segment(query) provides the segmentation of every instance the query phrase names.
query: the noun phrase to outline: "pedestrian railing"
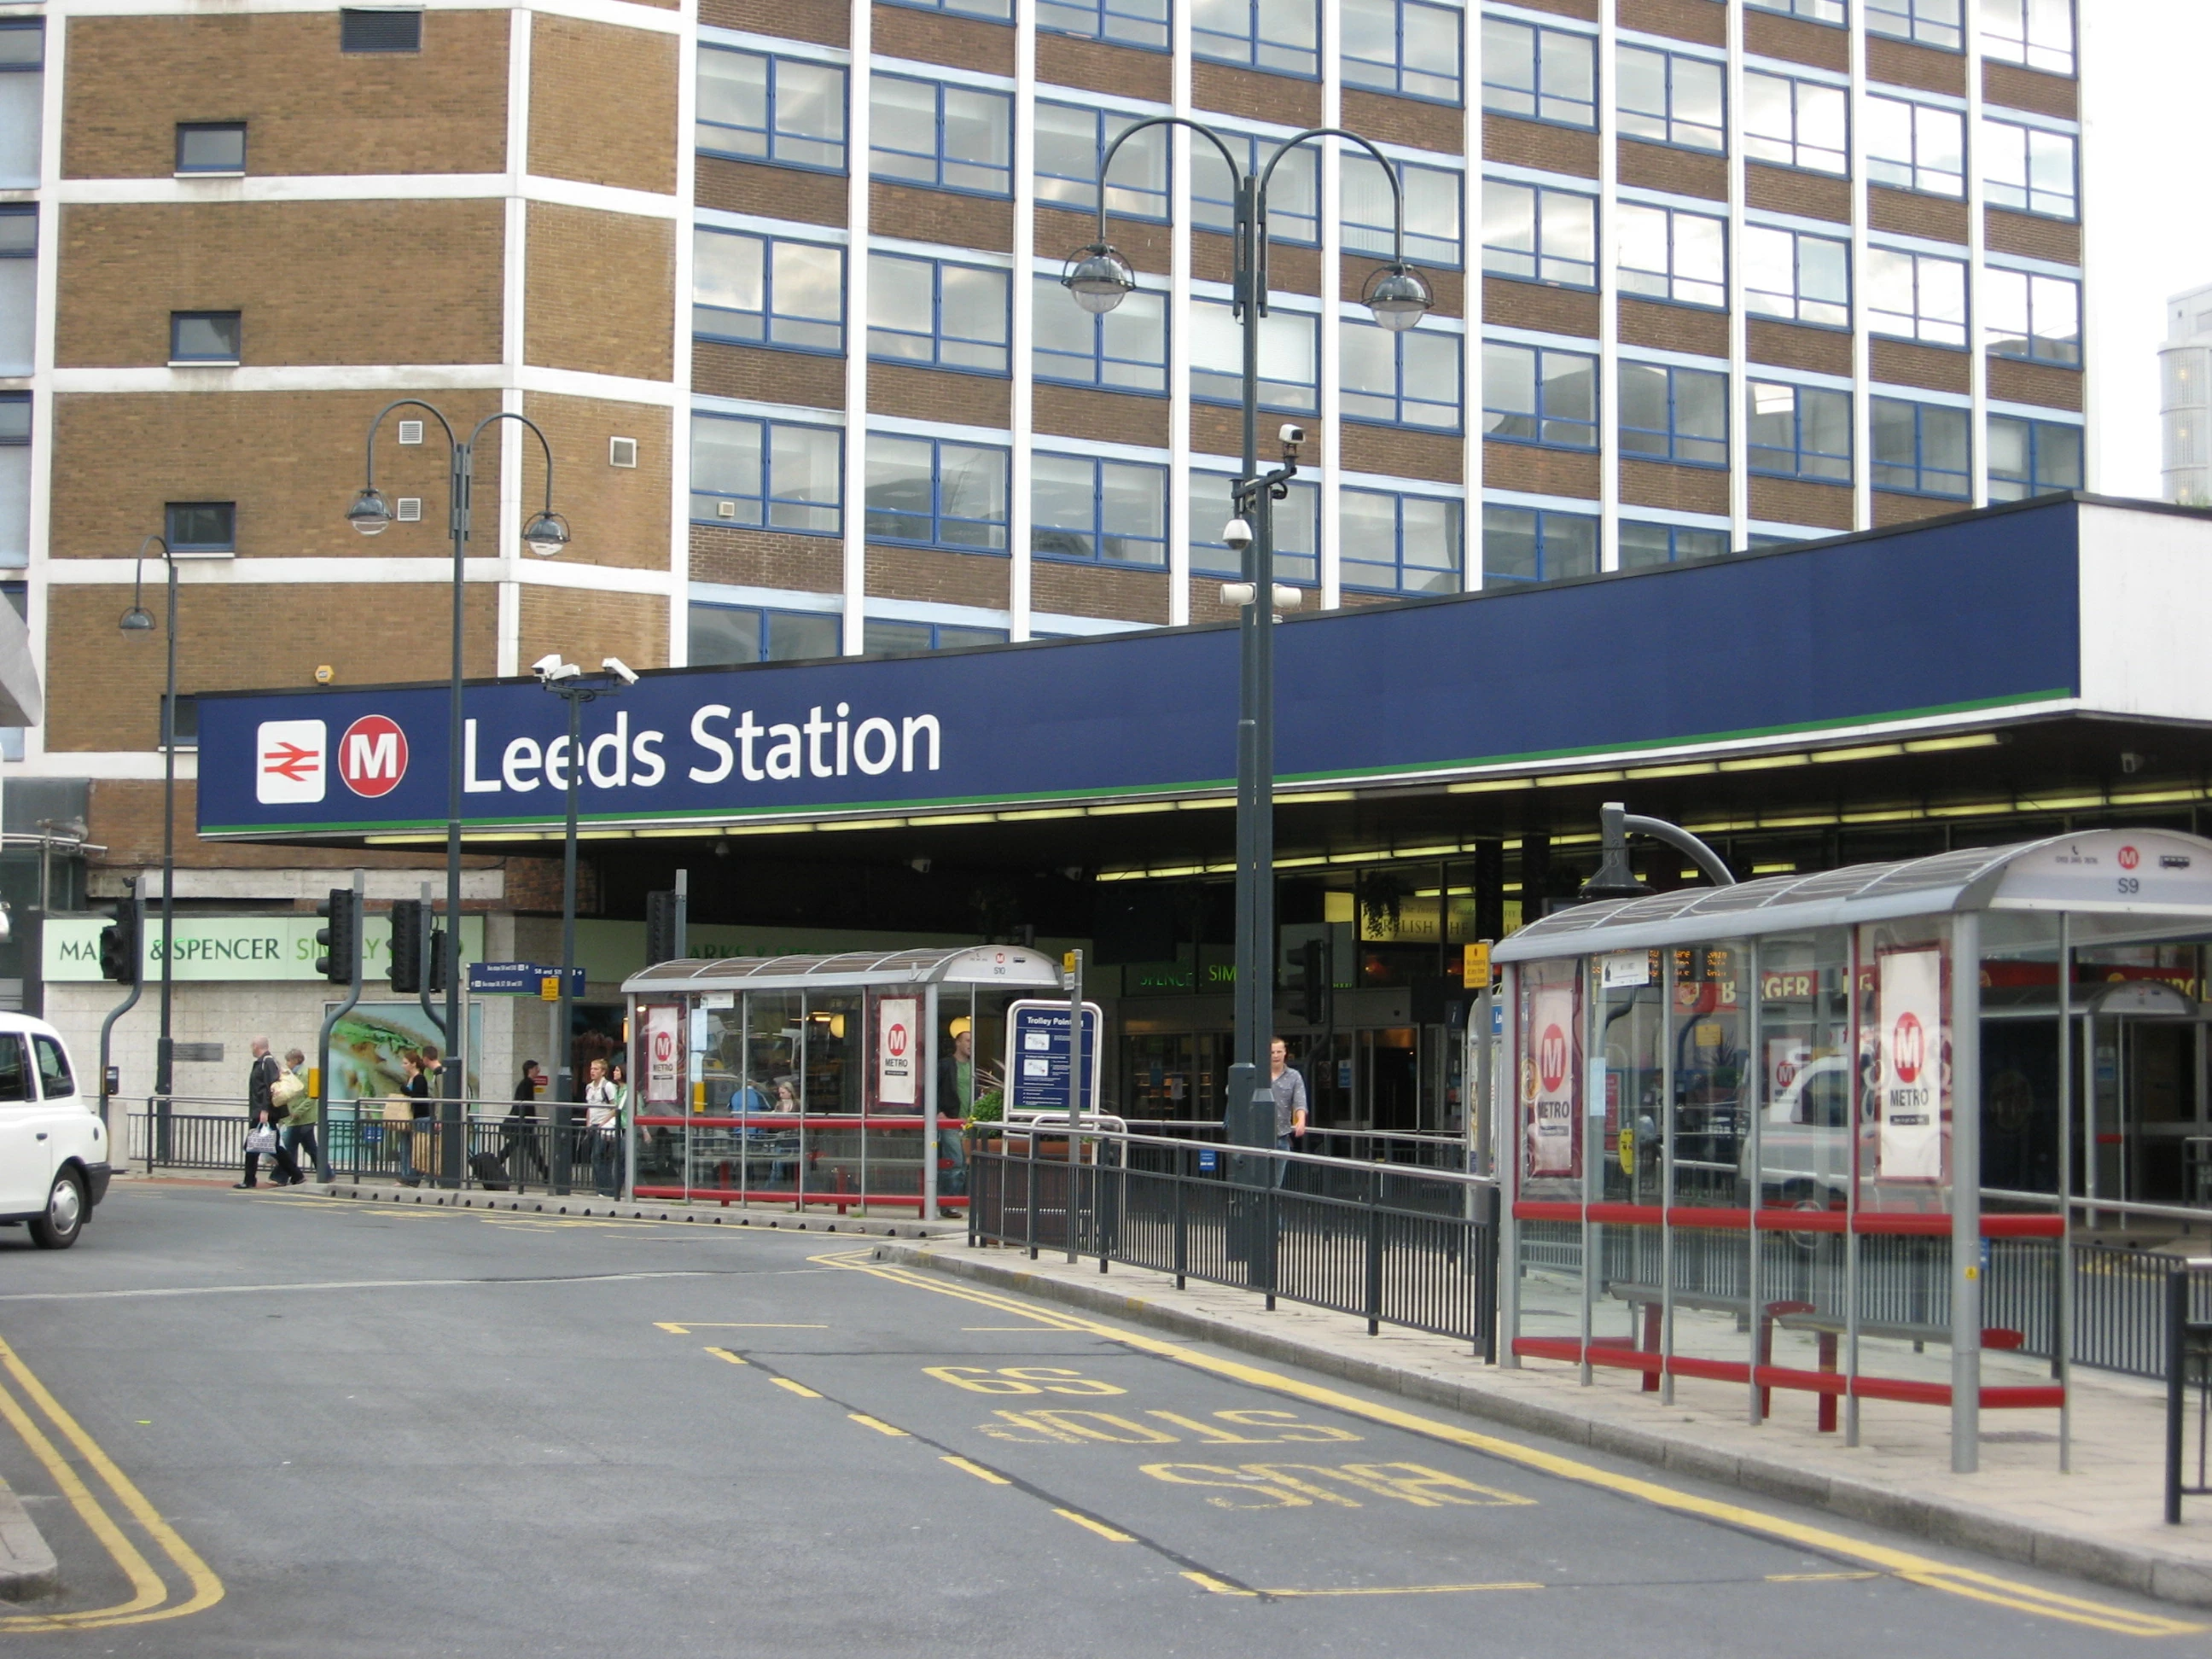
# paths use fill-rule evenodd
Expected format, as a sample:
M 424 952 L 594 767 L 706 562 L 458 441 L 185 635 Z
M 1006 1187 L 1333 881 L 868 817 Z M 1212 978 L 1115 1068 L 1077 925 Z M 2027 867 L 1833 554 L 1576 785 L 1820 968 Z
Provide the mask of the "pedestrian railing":
M 2212 1496 L 2212 1321 L 2203 1306 L 2212 1279 L 2204 1271 L 2170 1267 L 2162 1285 L 2167 1392 L 2165 1522 L 2180 1525 L 2185 1497 Z

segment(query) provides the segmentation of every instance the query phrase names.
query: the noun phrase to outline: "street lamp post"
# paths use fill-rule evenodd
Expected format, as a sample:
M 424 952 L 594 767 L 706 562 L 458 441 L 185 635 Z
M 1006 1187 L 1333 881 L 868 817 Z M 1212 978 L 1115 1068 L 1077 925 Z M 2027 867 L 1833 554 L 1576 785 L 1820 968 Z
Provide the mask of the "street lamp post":
M 126 641 L 145 640 L 155 627 L 152 617 L 143 606 L 143 561 L 149 546 L 159 545 L 167 572 L 166 678 L 161 725 L 164 763 L 161 957 L 161 987 L 154 1093 L 155 1133 L 165 1155 L 173 1089 L 173 961 L 175 766 L 179 592 L 178 569 L 173 554 L 163 536 L 151 533 L 144 538 L 134 560 L 133 605 L 120 618 L 118 625 Z
M 461 1176 L 461 1114 L 467 1061 L 460 1026 L 459 925 L 462 912 L 461 853 L 464 802 L 464 648 L 465 559 L 471 535 L 474 450 L 484 430 L 500 422 L 514 421 L 538 436 L 546 462 L 545 506 L 524 526 L 522 539 L 539 557 L 557 555 L 570 543 L 567 523 L 552 507 L 553 462 L 550 445 L 540 428 L 520 412 L 498 411 L 482 419 L 463 441 L 440 410 L 417 398 L 404 398 L 386 405 L 373 420 L 368 434 L 365 483 L 344 516 L 364 536 L 376 536 L 393 523 L 390 508 L 374 483 L 374 444 L 382 420 L 399 408 L 418 408 L 436 421 L 450 444 L 449 517 L 453 570 L 447 846 L 447 924 L 441 963 L 447 999 L 441 1026 L 448 1062 L 443 1076 L 441 1185 L 459 1186 Z
M 1277 605 L 1273 566 L 1273 501 L 1285 497 L 1305 434 L 1297 427 L 1283 428 L 1283 465 L 1263 476 L 1258 464 L 1260 325 L 1267 309 L 1267 191 L 1274 168 L 1291 149 L 1317 138 L 1336 137 L 1360 146 L 1378 162 L 1394 192 L 1393 258 L 1370 277 L 1362 296 L 1378 324 L 1396 333 L 1415 326 L 1433 304 L 1427 283 L 1405 260 L 1403 193 L 1397 169 L 1373 143 L 1336 126 L 1311 128 L 1282 142 L 1256 173 L 1242 170 L 1229 145 L 1212 129 L 1187 117 L 1166 116 L 1141 120 L 1123 130 L 1103 152 L 1098 173 L 1097 240 L 1073 258 L 1062 280 L 1083 310 L 1098 315 L 1111 310 L 1137 286 L 1133 269 L 1106 240 L 1106 179 L 1121 145 L 1147 127 L 1180 125 L 1202 135 L 1219 150 L 1234 185 L 1233 307 L 1242 324 L 1242 468 L 1232 488 L 1233 517 L 1224 538 L 1241 552 L 1244 581 L 1224 594 L 1241 604 L 1236 866 L 1235 1042 L 1225 1110 L 1231 1141 L 1256 1146 L 1273 1139 L 1272 1104 L 1266 1082 L 1267 1052 L 1273 1017 L 1273 656 L 1271 624 Z

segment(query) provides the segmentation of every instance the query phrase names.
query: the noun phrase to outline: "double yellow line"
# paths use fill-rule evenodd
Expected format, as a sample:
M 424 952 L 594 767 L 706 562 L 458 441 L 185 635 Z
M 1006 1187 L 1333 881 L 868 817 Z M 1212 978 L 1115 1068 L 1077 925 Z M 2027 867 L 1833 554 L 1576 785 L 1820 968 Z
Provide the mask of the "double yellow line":
M 149 1623 L 187 1616 L 216 1604 L 226 1592 L 218 1577 L 4 1341 L 0 1341 L 0 1368 L 8 1380 L 0 1383 L 0 1415 L 20 1436 L 86 1525 L 110 1554 L 132 1589 L 130 1599 L 105 1607 L 50 1614 L 24 1613 L 0 1616 L 0 1632 L 102 1628 Z M 78 1473 L 79 1463 L 95 1474 L 119 1508 L 181 1575 L 190 1594 L 173 1601 L 169 1585 L 100 1496 Z M 73 1463 L 32 1413 L 33 1406 L 76 1455 Z

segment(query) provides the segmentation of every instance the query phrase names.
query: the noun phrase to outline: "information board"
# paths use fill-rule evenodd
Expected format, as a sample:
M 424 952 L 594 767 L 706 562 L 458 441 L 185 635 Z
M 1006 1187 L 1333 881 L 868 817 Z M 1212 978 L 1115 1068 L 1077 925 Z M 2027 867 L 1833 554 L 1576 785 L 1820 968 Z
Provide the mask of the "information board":
M 1007 1009 L 1006 1116 L 1011 1117 L 1048 1113 L 1064 1115 L 1068 1109 L 1069 1004 L 1065 1000 L 1019 1000 Z M 1086 1115 L 1096 1114 L 1099 1081 L 1101 1012 L 1098 1005 L 1085 1002 L 1083 1018 L 1083 1090 L 1079 1109 Z

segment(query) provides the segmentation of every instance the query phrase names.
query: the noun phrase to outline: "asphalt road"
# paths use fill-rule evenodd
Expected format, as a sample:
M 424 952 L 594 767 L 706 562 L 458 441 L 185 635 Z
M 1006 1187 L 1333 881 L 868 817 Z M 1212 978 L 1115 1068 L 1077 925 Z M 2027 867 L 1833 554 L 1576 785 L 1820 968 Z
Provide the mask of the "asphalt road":
M 1686 1656 L 2087 1656 L 2204 1650 L 2208 1637 L 2185 1613 L 1601 1458 L 1306 1374 L 873 1261 L 864 1241 L 732 1229 L 417 1209 L 279 1194 L 132 1186 L 118 1190 L 73 1252 L 36 1252 L 17 1228 L 0 1232 L 0 1474 L 23 1496 L 62 1561 L 64 1595 L 0 1614 L 7 1650 L 21 1655 L 872 1654 Z

